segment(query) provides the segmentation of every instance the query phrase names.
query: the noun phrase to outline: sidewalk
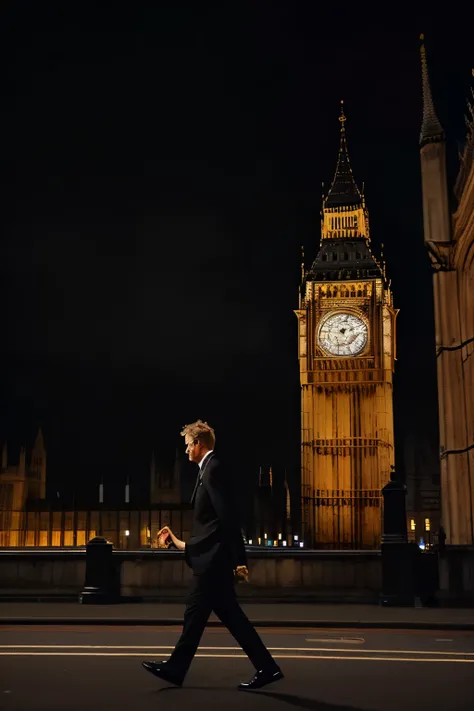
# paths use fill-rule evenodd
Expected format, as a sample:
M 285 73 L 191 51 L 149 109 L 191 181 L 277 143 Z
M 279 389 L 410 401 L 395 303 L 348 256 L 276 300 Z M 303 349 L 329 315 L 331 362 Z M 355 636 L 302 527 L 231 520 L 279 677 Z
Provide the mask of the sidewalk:
M 242 607 L 252 622 L 259 627 L 377 628 L 385 629 L 458 630 L 474 631 L 474 609 L 420 608 L 388 608 L 375 605 L 304 603 L 242 603 Z M 113 605 L 82 605 L 77 602 L 0 602 L 0 625 L 23 625 L 28 624 L 41 625 L 64 624 L 75 625 L 181 625 L 183 620 L 184 603 L 125 603 Z M 220 622 L 212 615 L 209 622 L 210 626 L 221 626 Z

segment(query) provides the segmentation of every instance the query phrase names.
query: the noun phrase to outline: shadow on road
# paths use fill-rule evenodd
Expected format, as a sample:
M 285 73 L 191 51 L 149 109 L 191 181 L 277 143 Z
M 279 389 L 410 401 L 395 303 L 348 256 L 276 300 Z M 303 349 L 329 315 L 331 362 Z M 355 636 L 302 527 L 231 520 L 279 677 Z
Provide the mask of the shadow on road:
M 332 704 L 291 694 L 278 692 L 262 691 L 248 691 L 242 693 L 254 693 L 287 703 L 298 708 L 306 709 L 309 711 L 368 711 L 358 707 L 344 705 Z
M 240 691 L 232 688 L 226 689 L 219 687 L 211 686 L 205 687 L 201 686 L 197 687 L 191 686 L 182 687 L 168 686 L 158 690 L 159 693 L 170 691 L 178 691 L 183 689 L 197 691 L 227 692 L 234 694 L 237 690 L 241 694 L 251 694 L 263 696 L 286 703 L 297 708 L 305 709 L 308 711 L 368 711 L 360 707 L 332 704 L 299 696 L 294 694 L 259 690 L 253 691 Z

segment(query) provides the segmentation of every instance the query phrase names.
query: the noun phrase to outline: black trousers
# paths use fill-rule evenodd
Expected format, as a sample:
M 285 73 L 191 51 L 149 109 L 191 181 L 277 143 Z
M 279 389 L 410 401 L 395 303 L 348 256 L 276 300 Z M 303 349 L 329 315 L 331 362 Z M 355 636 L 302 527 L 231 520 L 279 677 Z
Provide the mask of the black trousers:
M 191 586 L 187 599 L 182 633 L 167 663 L 183 680 L 193 659 L 209 617 L 212 610 L 226 627 L 247 655 L 257 670 L 275 668 L 276 663 L 237 601 L 232 570 L 226 568 L 207 572 L 200 575 L 193 575 Z

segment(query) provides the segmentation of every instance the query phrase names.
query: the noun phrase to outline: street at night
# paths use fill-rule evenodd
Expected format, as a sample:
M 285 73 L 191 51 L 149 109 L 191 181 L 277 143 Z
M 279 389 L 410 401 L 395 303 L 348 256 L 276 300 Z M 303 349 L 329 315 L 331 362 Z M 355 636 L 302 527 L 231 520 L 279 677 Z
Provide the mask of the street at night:
M 455 631 L 397 631 L 354 629 L 261 629 L 261 635 L 285 673 L 285 679 L 256 692 L 237 691 L 237 684 L 253 676 L 253 667 L 227 631 L 221 628 L 208 629 L 203 636 L 199 650 L 182 688 L 172 687 L 146 673 L 140 665 L 143 659 L 167 659 L 180 633 L 180 627 L 4 626 L 0 629 L 0 683 L 2 711 L 65 711 L 111 709 L 141 711 L 170 707 L 177 711 L 193 708 L 208 708 L 244 711 L 258 709 L 307 709 L 313 711 L 375 710 L 382 711 L 438 711 L 466 711 L 472 708 L 472 687 L 474 656 L 474 633 Z
M 472 25 L 451 8 L 441 15 L 418 7 L 389 20 L 356 4 L 276 3 L 40 3 L 4 3 L 0 25 L 3 219 L 0 231 L 2 327 L 0 381 L 0 711 L 474 711 L 474 70 Z

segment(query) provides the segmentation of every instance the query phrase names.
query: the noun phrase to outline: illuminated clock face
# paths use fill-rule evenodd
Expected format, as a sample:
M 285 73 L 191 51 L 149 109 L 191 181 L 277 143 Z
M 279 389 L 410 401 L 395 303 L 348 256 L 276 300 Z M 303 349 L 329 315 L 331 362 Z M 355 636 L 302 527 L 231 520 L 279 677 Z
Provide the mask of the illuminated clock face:
M 368 337 L 368 331 L 367 326 L 363 320 L 354 314 L 340 312 L 329 316 L 323 321 L 320 327 L 318 337 L 319 344 L 322 349 L 328 353 L 335 356 L 354 356 L 360 354 L 364 349 L 367 343 Z

